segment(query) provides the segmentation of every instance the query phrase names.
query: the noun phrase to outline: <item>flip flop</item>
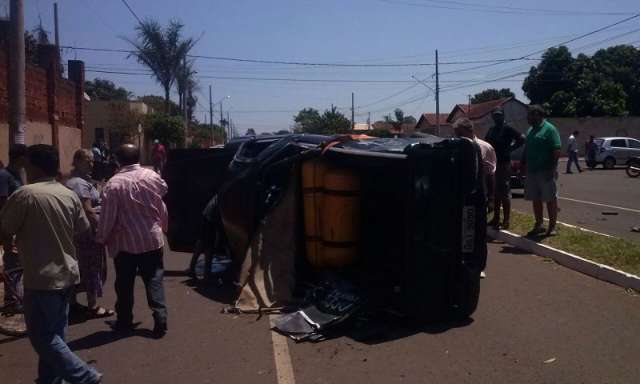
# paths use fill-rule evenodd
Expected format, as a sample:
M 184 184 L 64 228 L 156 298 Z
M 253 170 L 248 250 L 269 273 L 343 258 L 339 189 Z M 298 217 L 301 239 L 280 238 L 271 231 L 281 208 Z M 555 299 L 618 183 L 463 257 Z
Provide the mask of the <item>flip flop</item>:
M 114 315 L 115 313 L 113 310 L 104 308 L 105 307 L 98 306 L 96 307 L 91 309 L 87 308 L 87 317 L 92 319 L 109 317 Z

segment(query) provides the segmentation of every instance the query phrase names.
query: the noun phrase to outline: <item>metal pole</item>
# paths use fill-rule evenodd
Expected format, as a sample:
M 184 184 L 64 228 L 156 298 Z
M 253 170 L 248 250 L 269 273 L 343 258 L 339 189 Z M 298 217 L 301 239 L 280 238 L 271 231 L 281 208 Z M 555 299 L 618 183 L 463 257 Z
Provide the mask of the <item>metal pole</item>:
M 22 0 L 10 0 L 10 18 L 11 22 L 10 35 L 10 45 L 9 52 L 13 52 L 9 56 L 9 112 L 10 142 L 13 144 L 25 144 L 26 99 L 25 98 L 25 56 L 24 33 L 24 6 Z
M 436 104 L 436 136 L 440 136 L 440 129 L 439 98 L 440 89 L 439 84 L 439 71 L 438 54 L 438 50 L 436 50 L 435 53 L 435 57 L 436 79 L 436 90 L 435 94 Z
M 211 143 L 212 147 L 214 144 L 214 140 L 215 136 L 214 132 L 213 115 L 212 93 L 212 87 L 213 86 L 209 85 L 209 118 L 211 133 Z
M 354 131 L 355 129 L 355 118 L 354 99 L 354 94 L 352 91 L 352 98 L 351 117 L 351 130 Z
M 229 113 L 227 110 L 227 117 L 226 121 L 228 129 L 229 135 L 228 133 L 230 140 L 233 136 L 233 134 L 230 121 Z

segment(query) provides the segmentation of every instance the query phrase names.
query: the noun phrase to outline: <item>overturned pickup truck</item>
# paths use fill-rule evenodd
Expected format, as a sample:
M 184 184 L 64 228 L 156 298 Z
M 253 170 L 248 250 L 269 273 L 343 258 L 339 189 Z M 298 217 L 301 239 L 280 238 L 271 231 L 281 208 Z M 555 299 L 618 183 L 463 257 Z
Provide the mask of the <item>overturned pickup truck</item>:
M 386 306 L 420 322 L 469 317 L 475 310 L 479 300 L 480 274 L 486 263 L 486 214 L 485 195 L 477 146 L 472 140 L 431 137 L 412 139 L 362 139 L 293 134 L 285 136 L 246 137 L 235 140 L 220 148 L 171 151 L 163 174 L 169 186 L 167 201 L 170 218 L 168 238 L 173 251 L 193 252 L 196 242 L 210 237 L 222 242 L 232 261 L 234 278 L 239 288 L 236 308 L 241 311 L 281 308 L 296 302 L 301 287 L 329 273 L 349 282 L 351 288 L 371 306 Z M 211 214 L 209 225 L 202 225 L 205 206 Z

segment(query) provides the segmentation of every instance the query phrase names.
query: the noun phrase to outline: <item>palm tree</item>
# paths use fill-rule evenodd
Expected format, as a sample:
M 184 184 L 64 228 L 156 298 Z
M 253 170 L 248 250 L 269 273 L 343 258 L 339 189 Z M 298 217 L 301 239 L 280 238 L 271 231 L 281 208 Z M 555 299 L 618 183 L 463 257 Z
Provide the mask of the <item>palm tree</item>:
M 165 113 L 169 114 L 170 106 L 170 92 L 173 85 L 176 81 L 178 75 L 188 54 L 197 41 L 192 38 L 182 39 L 181 34 L 184 25 L 176 20 L 171 20 L 165 29 L 155 20 L 148 19 L 136 26 L 137 36 L 135 40 L 125 38 L 134 48 L 134 52 L 129 56 L 134 56 L 140 63 L 146 66 L 152 71 L 154 76 L 163 88 L 165 95 Z

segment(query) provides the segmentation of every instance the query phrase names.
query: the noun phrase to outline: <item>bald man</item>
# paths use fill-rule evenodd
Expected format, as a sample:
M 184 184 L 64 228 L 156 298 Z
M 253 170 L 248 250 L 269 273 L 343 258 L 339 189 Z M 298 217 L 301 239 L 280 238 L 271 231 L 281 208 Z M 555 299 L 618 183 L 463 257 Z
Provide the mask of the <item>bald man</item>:
M 163 285 L 163 258 L 164 236 L 166 232 L 168 219 L 167 210 L 162 198 L 167 192 L 167 185 L 157 173 L 151 170 L 141 167 L 139 163 L 140 153 L 136 146 L 124 143 L 116 152 L 116 158 L 120 168 L 104 187 L 102 195 L 102 210 L 97 232 L 97 241 L 106 245 L 110 256 L 114 258 L 116 273 L 115 288 L 117 297 L 116 306 L 117 320 L 112 327 L 115 331 L 129 331 L 134 328 L 133 317 L 133 291 L 136 275 L 140 274 L 145 286 L 148 304 L 153 313 L 154 323 L 153 333 L 156 338 L 162 338 L 167 332 L 167 313 Z

